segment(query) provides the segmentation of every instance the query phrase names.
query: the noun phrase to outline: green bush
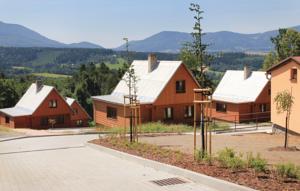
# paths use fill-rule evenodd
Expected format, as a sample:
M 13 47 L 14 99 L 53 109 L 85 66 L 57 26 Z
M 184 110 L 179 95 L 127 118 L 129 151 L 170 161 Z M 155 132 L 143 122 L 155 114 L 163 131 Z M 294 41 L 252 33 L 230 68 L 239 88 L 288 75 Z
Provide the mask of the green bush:
M 201 150 L 196 150 L 195 157 L 196 161 L 199 162 L 204 162 L 208 164 L 208 165 L 212 165 L 214 160 L 214 157 L 206 152 Z
M 296 178 L 300 179 L 300 167 L 297 167 L 295 164 L 289 163 L 285 164 L 280 164 L 276 165 L 276 171 L 278 175 L 282 178 L 292 178 L 296 179 Z
M 95 121 L 89 121 L 88 124 L 89 127 L 95 127 L 96 125 Z
M 261 157 L 259 153 L 254 158 L 252 152 L 248 153 L 247 152 L 246 163 L 248 168 L 252 168 L 257 172 L 266 172 L 267 170 L 267 160 L 266 160 L 262 158 Z
M 226 147 L 224 150 L 219 151 L 217 155 L 217 159 L 222 167 L 229 168 L 235 171 L 241 169 L 245 167 L 245 163 L 242 158 L 242 155 L 237 155 L 237 153 L 232 149 Z

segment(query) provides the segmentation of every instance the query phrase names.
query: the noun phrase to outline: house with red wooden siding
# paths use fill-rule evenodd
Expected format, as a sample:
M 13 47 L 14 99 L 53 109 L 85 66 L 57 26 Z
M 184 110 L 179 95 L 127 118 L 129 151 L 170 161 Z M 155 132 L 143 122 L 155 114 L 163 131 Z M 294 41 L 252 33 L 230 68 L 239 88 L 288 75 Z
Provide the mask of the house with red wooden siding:
M 147 60 L 135 60 L 132 64 L 138 79 L 137 84 L 137 95 L 141 105 L 141 119 L 142 123 L 159 121 L 167 123 L 193 123 L 193 98 L 193 89 L 201 87 L 199 85 L 185 64 L 181 61 L 158 61 L 155 55 L 150 54 Z M 129 125 L 129 119 L 124 116 L 129 116 L 129 112 L 124 114 L 124 95 L 128 95 L 129 91 L 125 81 L 121 80 L 110 95 L 92 96 L 95 123 L 105 126 L 111 127 Z
M 228 70 L 224 75 L 213 94 L 212 98 L 213 100 L 212 117 L 219 120 L 233 122 L 243 122 L 260 120 L 262 121 L 266 121 L 270 119 L 270 101 L 271 103 L 270 83 L 266 76 L 266 73 L 261 71 L 252 71 L 247 67 L 245 67 L 244 70 Z
M 36 129 L 59 128 L 72 127 L 72 117 L 73 111 L 72 107 L 68 104 L 65 98 L 61 96 L 55 88 L 51 86 L 43 85 L 41 81 L 38 81 L 30 86 L 22 97 L 15 106 L 16 107 L 0 109 L 0 124 L 13 128 L 31 128 Z
M 67 97 L 66 100 L 66 101 L 71 108 L 72 108 L 71 121 L 71 126 L 74 127 L 78 126 L 76 127 L 88 126 L 88 123 L 91 118 L 84 108 L 81 106 L 79 102 L 72 98 Z

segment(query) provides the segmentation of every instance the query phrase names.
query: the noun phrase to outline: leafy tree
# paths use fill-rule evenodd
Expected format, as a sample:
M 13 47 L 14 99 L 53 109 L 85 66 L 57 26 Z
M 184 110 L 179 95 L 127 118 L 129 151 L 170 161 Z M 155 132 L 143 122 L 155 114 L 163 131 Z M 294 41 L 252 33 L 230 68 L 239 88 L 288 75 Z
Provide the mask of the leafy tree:
M 296 56 L 300 55 L 300 33 L 293 29 L 279 29 L 279 33 L 276 37 L 272 37 L 271 40 L 275 47 L 275 52 L 272 52 L 265 57 L 265 60 L 263 65 L 263 69 L 265 70 L 275 64 L 281 60 L 283 60 L 291 56 Z
M 290 117 L 291 111 L 292 106 L 294 102 L 294 98 L 291 93 L 285 90 L 285 91 L 280 92 L 275 96 L 274 101 L 276 104 L 276 108 L 278 113 L 286 113 L 285 124 L 285 136 L 284 147 L 287 148 L 288 142 L 287 143 L 288 135 L 288 129 Z
M 195 23 L 193 28 L 193 32 L 191 33 L 193 40 L 194 41 L 185 43 L 181 51 L 180 56 L 180 57 L 189 68 L 192 72 L 202 87 L 208 86 L 210 84 L 209 82 L 208 84 L 209 80 L 207 77 L 204 73 L 209 62 L 212 58 L 212 56 L 207 54 L 206 50 L 208 45 L 202 42 L 202 38 L 204 34 L 201 27 L 201 21 L 203 18 L 202 16 L 203 12 L 201 9 L 199 4 L 190 3 L 190 11 L 194 13 L 194 17 Z
M 274 52 L 271 52 L 267 54 L 264 59 L 263 66 L 263 70 L 265 71 L 271 67 L 273 65 L 279 61 L 277 60 L 279 60 L 277 56 Z
M 0 108 L 2 108 L 13 107 L 16 103 L 17 102 L 19 97 L 12 82 L 7 80 L 0 80 Z
M 85 64 L 80 66 L 78 72 L 74 74 L 70 80 L 68 89 L 70 89 L 66 92 L 76 97 L 79 102 L 87 111 L 92 116 L 92 103 L 91 96 L 109 94 L 119 81 L 118 74 L 118 70 L 110 70 L 103 62 L 99 65 L 92 63 L 88 63 L 90 64 Z
M 279 29 L 279 35 L 275 37 L 271 38 L 272 43 L 275 45 L 275 49 L 279 60 L 282 60 L 290 56 L 293 56 L 300 55 L 300 33 L 293 29 Z

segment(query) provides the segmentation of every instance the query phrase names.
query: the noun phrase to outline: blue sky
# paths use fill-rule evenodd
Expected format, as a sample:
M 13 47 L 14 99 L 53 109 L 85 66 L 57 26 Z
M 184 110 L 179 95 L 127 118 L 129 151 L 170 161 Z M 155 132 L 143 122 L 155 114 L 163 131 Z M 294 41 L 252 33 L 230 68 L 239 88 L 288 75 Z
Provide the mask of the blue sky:
M 132 40 L 142 39 L 160 31 L 177 31 L 190 32 L 193 24 L 192 16 L 188 9 L 190 2 L 199 2 L 204 12 L 203 28 L 205 32 L 211 32 L 225 30 L 246 33 L 254 33 L 291 26 L 300 25 L 300 0 L 200 0 L 196 1 L 182 0 L 0 0 L 0 21 L 19 24 L 26 26 L 52 39 L 67 43 L 83 41 L 87 41 L 94 42 L 109 48 L 118 46 L 123 43 L 121 39 L 125 36 Z

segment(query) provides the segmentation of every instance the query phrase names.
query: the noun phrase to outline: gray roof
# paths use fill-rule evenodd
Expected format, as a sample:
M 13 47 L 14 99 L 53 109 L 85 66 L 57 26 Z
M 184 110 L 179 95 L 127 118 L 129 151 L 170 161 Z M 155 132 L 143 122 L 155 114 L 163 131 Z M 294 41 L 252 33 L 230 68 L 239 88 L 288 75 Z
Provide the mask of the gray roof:
M 16 107 L 0 109 L 0 112 L 4 113 L 11 116 L 15 117 L 19 116 L 32 115 L 36 110 L 42 103 L 49 94 L 54 88 L 55 87 L 43 85 L 41 89 L 37 92 L 36 89 L 36 85 L 37 84 L 33 83 L 15 106 Z
M 16 106 L 16 107 L 1 109 L 0 108 L 0 112 L 4 113 L 10 116 L 18 117 L 19 116 L 27 116 L 32 114 L 33 112 L 34 111 L 25 108 L 19 107 Z
M 175 73 L 182 63 L 182 61 L 158 61 L 157 67 L 153 71 L 149 73 L 148 70 L 148 60 L 142 61 L 133 61 L 132 65 L 138 78 L 137 87 L 138 93 L 137 91 L 138 98 L 142 104 L 151 103 L 155 102 L 158 97 L 171 78 Z M 124 100 L 124 95 L 128 95 L 128 88 L 124 80 L 121 80 L 116 87 L 113 92 L 109 95 L 98 96 L 94 96 L 91 98 L 113 103 L 123 104 Z
M 257 71 L 252 72 L 250 76 L 246 79 L 244 79 L 244 71 L 238 71 L 228 70 L 224 75 L 218 86 L 213 94 L 213 100 L 234 103 L 244 103 L 255 102 L 257 98 L 263 90 L 267 84 L 268 83 L 268 79 L 266 78 L 266 74 L 265 72 Z

